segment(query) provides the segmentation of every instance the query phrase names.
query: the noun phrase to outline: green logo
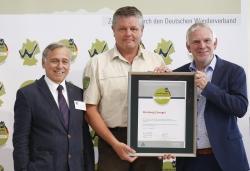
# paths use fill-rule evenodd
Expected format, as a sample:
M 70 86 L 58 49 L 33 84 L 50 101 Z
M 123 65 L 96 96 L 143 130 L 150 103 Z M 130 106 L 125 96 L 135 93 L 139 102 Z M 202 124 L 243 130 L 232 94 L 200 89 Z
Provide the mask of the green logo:
M 0 64 L 3 63 L 6 59 L 8 55 L 8 48 L 4 41 L 4 39 L 0 38 Z
M 4 168 L 1 164 L 0 167 L 0 171 L 4 171 Z
M 23 82 L 20 87 L 21 88 L 22 88 L 34 82 L 34 80 L 28 80 L 24 82 Z
M 23 65 L 27 65 L 29 66 L 36 65 L 37 61 L 37 59 L 35 59 L 35 55 L 39 53 L 40 51 L 38 43 L 35 41 L 31 41 L 28 39 L 27 38 L 26 43 L 23 43 L 22 47 L 23 48 L 19 50 L 19 53 L 22 59 L 24 60 Z
M 161 104 L 159 105 L 164 105 L 168 103 L 169 102 L 171 98 L 171 94 L 168 88 L 159 88 L 155 91 L 154 96 L 155 97 L 153 97 L 156 103 Z
M 83 80 L 83 88 L 84 92 L 88 87 L 90 82 L 90 77 L 85 76 Z
M 94 132 L 96 131 L 92 130 L 90 132 L 92 139 L 92 140 L 94 147 L 97 147 L 98 145 L 98 135 Z
M 69 39 L 64 39 L 59 41 L 59 42 L 64 44 L 66 46 L 71 50 L 72 57 L 71 61 L 74 62 L 78 54 L 78 50 L 77 46 L 74 41 L 75 40 L 71 38 Z
M 0 96 L 2 96 L 6 93 L 4 87 L 4 86 L 2 82 L 0 82 Z M 0 98 L 0 108 L 1 106 L 3 103 L 3 102 Z
M 6 127 L 4 122 L 2 120 L 0 123 L 0 145 L 2 145 L 6 143 L 9 136 L 9 133 L 7 127 Z
M 153 51 L 156 53 L 157 53 L 162 56 L 164 60 L 166 65 L 167 65 L 172 63 L 172 58 L 171 60 L 170 55 L 174 53 L 175 51 L 173 44 L 170 40 L 167 41 L 163 39 L 162 38 L 160 43 L 158 43 L 157 47 L 158 48 Z
M 106 41 L 101 41 L 97 39 L 96 40 L 94 43 L 92 43 L 91 49 L 88 50 L 88 52 L 91 58 L 92 57 L 96 55 L 104 52 L 108 50 L 108 45 Z

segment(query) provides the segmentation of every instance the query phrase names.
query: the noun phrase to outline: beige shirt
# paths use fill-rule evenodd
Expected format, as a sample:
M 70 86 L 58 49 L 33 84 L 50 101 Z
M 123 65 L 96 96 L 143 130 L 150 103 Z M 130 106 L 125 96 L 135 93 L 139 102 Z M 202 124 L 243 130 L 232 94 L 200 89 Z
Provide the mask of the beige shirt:
M 128 111 L 128 72 L 131 71 L 143 72 L 148 71 L 153 71 L 157 67 L 165 65 L 163 58 L 159 55 L 155 53 L 147 51 L 141 48 L 138 53 L 138 54 L 134 59 L 132 64 L 129 64 L 127 60 L 124 57 L 123 58 L 115 46 L 115 48 L 94 57 L 91 60 L 88 64 L 85 69 L 84 77 L 89 79 L 89 85 L 84 93 L 84 97 L 86 104 L 98 105 L 98 109 L 103 119 L 107 126 L 111 128 L 118 127 L 127 127 Z

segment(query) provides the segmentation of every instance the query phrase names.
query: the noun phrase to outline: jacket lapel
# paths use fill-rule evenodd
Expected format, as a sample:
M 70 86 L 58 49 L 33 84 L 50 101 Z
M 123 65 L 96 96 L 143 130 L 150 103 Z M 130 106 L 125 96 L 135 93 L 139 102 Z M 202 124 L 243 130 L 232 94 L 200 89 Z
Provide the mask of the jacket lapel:
M 63 126 L 65 130 L 67 130 L 64 124 L 63 116 L 62 115 L 57 105 L 53 96 L 50 91 L 48 86 L 44 79 L 44 76 L 42 76 L 38 81 L 37 79 L 37 83 L 39 90 L 40 90 L 42 95 L 47 99 L 48 105 L 51 109 L 51 113 L 56 113 L 57 116 Z
M 68 98 L 69 106 L 70 113 L 69 122 L 69 130 L 71 125 L 72 124 L 70 124 L 73 119 L 74 115 L 74 110 L 72 109 L 76 108 L 74 106 L 74 100 L 73 96 L 74 98 L 73 91 L 73 90 L 71 86 L 68 82 L 65 82 L 67 89 Z
M 224 75 L 223 69 L 224 71 L 225 67 L 223 67 L 223 62 L 216 54 L 215 58 L 216 56 L 217 60 L 213 74 L 211 82 L 216 85 L 218 85 L 218 84 L 221 79 L 222 77 L 223 79 L 223 73 Z

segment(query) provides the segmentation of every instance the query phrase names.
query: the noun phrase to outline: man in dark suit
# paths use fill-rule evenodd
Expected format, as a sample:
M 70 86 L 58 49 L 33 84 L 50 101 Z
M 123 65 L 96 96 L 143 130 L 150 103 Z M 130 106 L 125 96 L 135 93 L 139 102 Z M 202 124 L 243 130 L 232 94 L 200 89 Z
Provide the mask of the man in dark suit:
M 88 126 L 84 118 L 84 103 L 82 102 L 83 96 L 83 90 L 70 83 L 65 81 L 65 77 L 69 74 L 71 54 L 69 49 L 61 43 L 52 43 L 44 49 L 42 60 L 42 65 L 45 70 L 46 75 L 41 78 L 30 85 L 20 89 L 17 92 L 16 100 L 14 108 L 15 115 L 14 118 L 14 126 L 13 143 L 14 149 L 13 154 L 15 171 L 90 171 L 94 171 L 94 159 L 93 146 L 90 135 Z
M 177 158 L 177 171 L 245 171 L 249 170 L 249 167 L 245 151 L 243 144 L 242 137 L 237 124 L 237 118 L 243 117 L 247 111 L 248 104 L 247 93 L 246 76 L 243 68 L 237 65 L 222 59 L 213 53 L 217 45 L 217 39 L 215 38 L 211 29 L 207 24 L 199 23 L 195 23 L 187 30 L 187 40 L 186 44 L 188 51 L 193 55 L 193 62 L 185 65 L 175 70 L 178 72 L 196 72 L 195 81 L 197 88 L 197 149 L 197 157 L 191 158 L 187 158 L 183 157 Z

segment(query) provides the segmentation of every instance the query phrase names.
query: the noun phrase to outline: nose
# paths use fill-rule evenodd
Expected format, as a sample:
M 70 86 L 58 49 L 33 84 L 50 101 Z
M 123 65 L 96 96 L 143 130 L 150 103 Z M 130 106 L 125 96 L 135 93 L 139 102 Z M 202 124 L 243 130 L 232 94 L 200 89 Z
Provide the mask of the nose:
M 202 48 L 206 47 L 206 43 L 203 41 L 200 42 L 200 47 Z
M 63 62 L 62 61 L 58 61 L 57 68 L 62 68 L 63 66 Z
M 129 29 L 126 29 L 126 35 L 131 35 L 132 32 L 131 29 L 127 28 Z

